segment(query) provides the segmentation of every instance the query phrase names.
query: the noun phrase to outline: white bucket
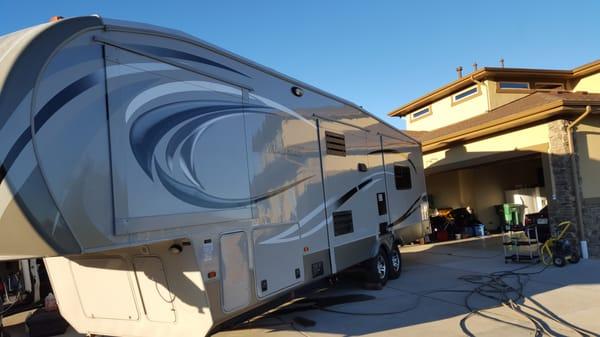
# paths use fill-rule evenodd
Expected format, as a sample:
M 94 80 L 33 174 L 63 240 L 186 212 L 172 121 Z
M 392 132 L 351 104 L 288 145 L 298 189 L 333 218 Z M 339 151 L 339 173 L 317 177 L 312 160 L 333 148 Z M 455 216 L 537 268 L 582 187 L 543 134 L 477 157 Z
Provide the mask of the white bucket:
M 581 242 L 580 240 L 581 257 L 584 259 L 589 259 L 589 257 L 588 244 L 586 240 L 582 240 Z

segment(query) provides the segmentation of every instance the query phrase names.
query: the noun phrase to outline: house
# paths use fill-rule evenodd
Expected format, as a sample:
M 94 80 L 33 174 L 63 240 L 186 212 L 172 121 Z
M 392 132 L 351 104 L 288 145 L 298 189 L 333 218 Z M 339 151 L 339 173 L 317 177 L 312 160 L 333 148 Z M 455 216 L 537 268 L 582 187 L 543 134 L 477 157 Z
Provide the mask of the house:
M 501 221 L 494 206 L 505 203 L 519 203 L 527 206 L 525 213 L 534 213 L 547 205 L 551 225 L 568 219 L 574 223 L 579 238 L 587 242 L 590 255 L 600 256 L 600 60 L 569 70 L 560 70 L 489 67 L 478 69 L 464 76 L 459 72 L 458 79 L 394 110 L 388 115 L 406 118 L 407 132 L 422 143 L 427 184 L 433 207 L 444 208 L 471 207 L 488 229 L 496 229 Z

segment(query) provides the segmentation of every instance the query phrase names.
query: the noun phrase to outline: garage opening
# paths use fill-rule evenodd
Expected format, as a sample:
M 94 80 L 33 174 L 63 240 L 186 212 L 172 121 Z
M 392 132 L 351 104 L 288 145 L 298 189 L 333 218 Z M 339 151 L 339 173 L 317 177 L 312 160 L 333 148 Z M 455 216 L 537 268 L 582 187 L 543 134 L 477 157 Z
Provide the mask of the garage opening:
M 469 212 L 475 220 L 481 224 L 486 233 L 501 233 L 503 223 L 502 204 L 512 204 L 521 205 L 517 220 L 523 224 L 525 214 L 537 213 L 546 207 L 552 190 L 546 154 L 537 153 L 508 159 L 494 160 L 470 166 L 466 164 L 462 167 L 444 171 L 426 172 L 426 180 L 430 203 L 430 208 L 442 215 L 451 212 L 458 214 Z M 475 231 L 466 231 L 462 228 L 440 228 L 432 221 L 433 231 L 447 230 L 448 239 L 461 238 L 481 234 Z M 445 238 L 443 233 L 434 240 L 443 242 Z

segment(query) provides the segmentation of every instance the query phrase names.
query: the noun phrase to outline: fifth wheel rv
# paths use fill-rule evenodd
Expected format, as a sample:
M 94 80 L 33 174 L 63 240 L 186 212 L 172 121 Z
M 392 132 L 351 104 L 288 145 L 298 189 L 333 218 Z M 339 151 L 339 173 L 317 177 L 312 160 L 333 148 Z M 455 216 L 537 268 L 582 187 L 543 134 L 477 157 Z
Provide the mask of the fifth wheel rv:
M 9 260 L 43 257 L 61 313 L 78 332 L 114 336 L 203 336 L 225 322 L 313 282 L 325 279 L 356 264 L 365 264 L 370 281 L 380 285 L 400 274 L 401 262 L 398 246 L 421 238 L 430 232 L 420 144 L 353 104 L 178 31 L 147 25 L 89 16 L 65 19 L 33 27 L 0 37 L 0 259 Z

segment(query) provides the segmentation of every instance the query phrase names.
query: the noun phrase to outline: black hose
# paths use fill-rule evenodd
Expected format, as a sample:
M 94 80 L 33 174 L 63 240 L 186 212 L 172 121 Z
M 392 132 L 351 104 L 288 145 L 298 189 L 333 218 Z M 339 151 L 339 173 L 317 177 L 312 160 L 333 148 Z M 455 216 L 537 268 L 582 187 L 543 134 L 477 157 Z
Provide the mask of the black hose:
M 490 320 L 510 325 L 533 332 L 536 337 L 547 335 L 554 336 L 564 336 L 553 328 L 543 319 L 548 319 L 561 326 L 570 330 L 583 337 L 600 337 L 600 334 L 584 329 L 559 317 L 534 299 L 527 297 L 524 293 L 525 287 L 529 280 L 530 276 L 543 273 L 549 266 L 545 266 L 539 270 L 526 272 L 525 270 L 535 265 L 527 265 L 516 269 L 483 274 L 462 275 L 459 279 L 475 287 L 468 290 L 446 289 L 437 289 L 424 292 L 410 293 L 417 296 L 415 302 L 400 310 L 377 312 L 363 312 L 332 309 L 331 306 L 344 303 L 332 303 L 328 304 L 319 302 L 317 298 L 307 298 L 302 302 L 309 304 L 298 309 L 302 311 L 313 309 L 328 312 L 353 316 L 380 316 L 401 314 L 417 309 L 423 297 L 435 298 L 428 296 L 437 293 L 460 293 L 465 294 L 463 306 L 469 312 L 460 320 L 460 328 L 466 336 L 474 337 L 475 335 L 468 327 L 468 322 L 472 317 L 477 316 Z M 530 322 L 531 326 L 510 322 L 493 316 L 484 312 L 486 308 L 477 308 L 472 305 L 472 301 L 475 296 L 486 298 L 501 306 L 505 307 Z M 285 309 L 280 312 L 267 313 L 264 317 L 270 317 L 288 313 Z M 523 304 L 524 300 L 532 301 L 533 305 Z M 523 308 L 533 311 L 538 315 L 527 313 Z

